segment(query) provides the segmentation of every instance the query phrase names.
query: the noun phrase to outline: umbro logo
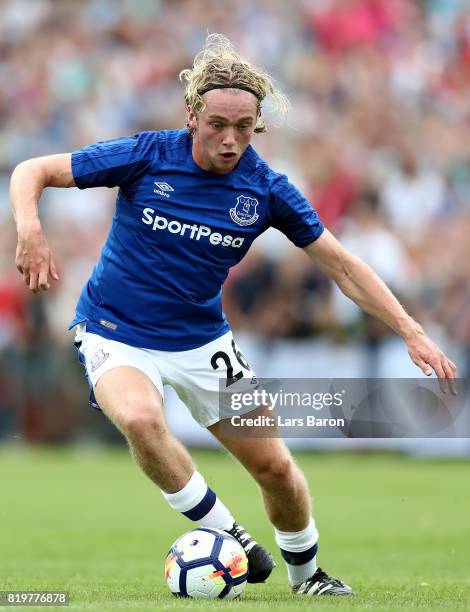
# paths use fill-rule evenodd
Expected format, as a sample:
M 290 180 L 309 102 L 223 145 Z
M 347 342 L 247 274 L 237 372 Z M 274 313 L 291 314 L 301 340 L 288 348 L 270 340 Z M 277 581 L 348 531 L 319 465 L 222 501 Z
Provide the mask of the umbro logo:
M 167 183 L 165 182 L 153 182 L 157 189 L 154 189 L 154 193 L 161 196 L 168 198 L 170 197 L 169 193 L 166 192 L 170 192 L 174 191 L 174 188 Z
M 169 185 L 168 183 L 164 182 L 156 182 L 154 183 L 160 190 L 165 191 L 174 191 L 174 188 Z

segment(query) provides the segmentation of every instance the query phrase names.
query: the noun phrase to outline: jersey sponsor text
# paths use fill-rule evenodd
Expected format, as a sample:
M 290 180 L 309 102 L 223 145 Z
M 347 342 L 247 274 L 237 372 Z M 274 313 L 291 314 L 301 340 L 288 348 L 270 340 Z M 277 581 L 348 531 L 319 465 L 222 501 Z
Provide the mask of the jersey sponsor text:
M 219 245 L 236 248 L 240 248 L 245 240 L 243 237 L 234 237 L 228 234 L 224 235 L 218 232 L 214 232 L 210 227 L 200 224 L 193 224 L 181 223 L 177 220 L 169 221 L 166 217 L 155 215 L 155 210 L 148 207 L 143 210 L 143 215 L 141 219 L 144 224 L 151 226 L 153 231 L 160 230 L 166 230 L 173 234 L 175 234 L 198 241 L 202 238 L 208 238 L 209 242 L 214 245 Z

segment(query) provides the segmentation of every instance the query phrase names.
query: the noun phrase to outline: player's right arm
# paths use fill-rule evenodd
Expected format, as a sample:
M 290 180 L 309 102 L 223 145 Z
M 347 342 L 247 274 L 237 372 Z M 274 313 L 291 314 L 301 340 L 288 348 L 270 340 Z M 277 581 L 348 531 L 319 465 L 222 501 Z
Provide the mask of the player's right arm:
M 49 279 L 59 279 L 51 251 L 42 229 L 39 217 L 38 204 L 43 190 L 47 187 L 73 187 L 75 184 L 72 172 L 71 153 L 65 153 L 26 160 L 18 165 L 12 173 L 10 184 L 10 198 L 18 235 L 16 255 L 16 266 L 27 286 L 36 294 L 49 289 Z

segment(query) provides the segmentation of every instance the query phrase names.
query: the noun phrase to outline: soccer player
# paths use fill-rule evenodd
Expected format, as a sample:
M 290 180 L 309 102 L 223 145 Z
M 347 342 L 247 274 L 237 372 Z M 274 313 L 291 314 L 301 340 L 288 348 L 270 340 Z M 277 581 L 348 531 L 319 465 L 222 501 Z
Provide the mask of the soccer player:
M 135 461 L 163 493 L 170 506 L 204 527 L 224 529 L 240 541 L 248 555 L 249 582 L 263 582 L 274 567 L 272 556 L 241 527 L 195 467 L 186 449 L 168 432 L 163 413 L 163 384 L 171 384 L 196 418 L 242 463 L 259 485 L 287 569 L 289 584 L 298 595 L 350 595 L 353 589 L 317 568 L 317 532 L 306 481 L 281 438 L 224 437 L 218 412 L 219 376 L 229 383 L 241 375 L 250 381 L 254 374 L 238 349 L 221 308 L 221 288 L 230 267 L 241 261 L 254 239 L 269 226 L 279 229 L 364 310 L 382 320 L 406 341 L 411 360 L 429 376 L 434 370 L 442 386 L 447 383 L 454 392 L 455 366 L 406 312 L 377 275 L 366 264 L 346 251 L 321 223 L 314 209 L 284 175 L 274 172 L 250 145 L 253 133 L 266 131 L 260 110 L 264 97 L 271 94 L 281 112 L 287 111 L 287 101 L 275 88 L 270 77 L 241 58 L 223 35 L 210 35 L 191 68 L 180 73 L 186 88 L 187 130 L 150 132 L 94 144 L 79 151 L 27 160 L 16 167 L 11 178 L 11 199 L 18 232 L 16 264 L 28 288 L 35 293 L 48 290 L 51 280 L 58 280 L 55 263 L 38 217 L 38 203 L 44 187 L 119 187 L 112 227 L 100 258 L 81 294 L 71 327 L 77 326 L 75 341 L 91 385 L 91 399 L 125 436 Z

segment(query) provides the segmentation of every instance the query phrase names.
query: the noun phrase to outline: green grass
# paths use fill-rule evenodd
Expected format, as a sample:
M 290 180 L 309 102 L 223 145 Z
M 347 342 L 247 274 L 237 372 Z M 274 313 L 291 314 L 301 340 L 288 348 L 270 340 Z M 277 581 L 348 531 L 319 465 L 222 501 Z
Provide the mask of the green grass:
M 312 606 L 322 610 L 420 610 L 463 609 L 469 607 L 470 593 L 469 463 L 462 462 L 419 461 L 388 455 L 337 455 L 299 454 L 297 458 L 307 476 L 315 498 L 315 516 L 321 533 L 319 563 L 328 571 L 352 584 L 358 594 L 355 598 L 323 599 L 294 598 L 287 587 L 284 567 L 274 543 L 272 529 L 265 516 L 257 488 L 243 470 L 227 455 L 216 452 L 193 452 L 200 469 L 242 524 L 275 553 L 278 566 L 267 585 L 249 585 L 243 599 L 237 602 L 182 601 L 171 597 L 163 580 L 163 563 L 167 550 L 175 538 L 190 527 L 188 520 L 170 510 L 158 490 L 137 471 L 126 451 L 81 452 L 76 450 L 44 451 L 2 449 L 0 453 L 0 590 L 69 590 L 72 610 L 154 610 L 158 609 L 289 610 Z

